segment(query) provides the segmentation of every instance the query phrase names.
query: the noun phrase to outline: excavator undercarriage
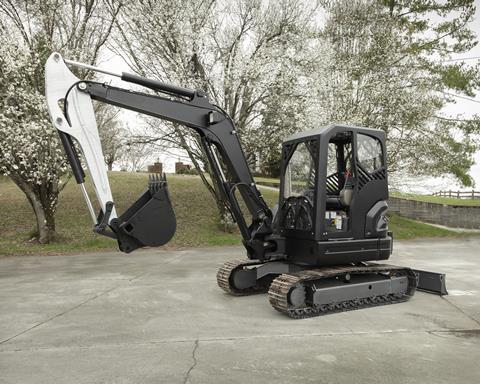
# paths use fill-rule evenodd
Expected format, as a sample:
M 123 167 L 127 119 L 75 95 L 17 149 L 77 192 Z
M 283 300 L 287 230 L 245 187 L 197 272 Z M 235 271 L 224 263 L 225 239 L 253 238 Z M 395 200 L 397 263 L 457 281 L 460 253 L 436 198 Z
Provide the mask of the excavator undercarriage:
M 270 303 L 276 310 L 293 318 L 302 318 L 322 315 L 387 304 L 392 304 L 408 300 L 414 293 L 418 283 L 418 277 L 412 269 L 392 265 L 371 263 L 319 268 L 313 269 L 284 262 L 273 262 L 263 263 L 256 261 L 233 260 L 226 263 L 220 268 L 217 274 L 217 283 L 224 291 L 234 295 L 247 295 L 259 293 L 268 293 Z
M 404 301 L 412 297 L 416 288 L 446 295 L 445 275 L 372 262 L 388 259 L 392 253 L 393 236 L 388 230 L 387 207 L 388 191 L 385 137 L 384 131 L 344 125 L 333 125 L 295 134 L 285 140 L 282 147 L 281 174 L 278 207 L 272 210 L 267 206 L 251 174 L 232 120 L 221 108 L 211 103 L 205 93 L 126 73 L 117 73 L 63 59 L 59 53 L 52 53 L 46 64 L 46 98 L 51 119 L 58 131 L 74 176 L 84 195 L 97 233 L 116 239 L 120 250 L 129 253 L 139 248 L 165 245 L 175 233 L 176 221 L 164 175 L 151 175 L 147 188 L 134 204 L 121 215 L 117 215 L 109 184 L 93 108 L 92 99 L 186 126 L 197 133 L 211 171 L 211 177 L 221 192 L 225 204 L 238 226 L 249 260 L 228 261 L 217 272 L 217 284 L 225 291 L 234 295 L 245 295 L 268 292 L 269 301 L 276 310 L 293 318 L 303 318 Z M 104 83 L 77 79 L 66 65 L 85 68 L 119 78 L 125 82 L 146 88 L 145 92 L 117 87 Z M 87 164 L 100 208 L 97 215 L 84 185 L 85 175 L 79 155 Z
M 234 295 L 246 295 L 268 292 L 270 304 L 278 311 L 294 318 L 302 318 L 316 316 L 405 301 L 414 295 L 417 284 L 417 276 L 412 269 L 393 265 L 369 263 L 363 263 L 359 265 L 328 267 L 313 269 L 303 269 L 290 263 L 270 262 L 267 269 L 264 264 L 257 262 L 236 260 L 225 263 L 219 270 L 217 274 L 218 285 L 225 291 Z

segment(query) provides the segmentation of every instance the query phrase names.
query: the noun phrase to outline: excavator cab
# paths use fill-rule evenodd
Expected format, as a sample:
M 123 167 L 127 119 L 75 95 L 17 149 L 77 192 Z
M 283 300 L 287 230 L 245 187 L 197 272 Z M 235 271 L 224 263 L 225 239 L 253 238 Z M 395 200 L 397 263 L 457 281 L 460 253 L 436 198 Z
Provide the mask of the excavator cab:
M 391 252 L 391 238 L 388 233 L 388 224 L 386 216 L 388 193 L 385 150 L 385 132 L 372 129 L 340 125 L 331 125 L 310 131 L 296 134 L 290 137 L 283 143 L 281 185 L 279 200 L 279 233 L 286 238 L 286 253 L 298 262 L 313 265 L 338 264 L 372 260 L 387 259 Z

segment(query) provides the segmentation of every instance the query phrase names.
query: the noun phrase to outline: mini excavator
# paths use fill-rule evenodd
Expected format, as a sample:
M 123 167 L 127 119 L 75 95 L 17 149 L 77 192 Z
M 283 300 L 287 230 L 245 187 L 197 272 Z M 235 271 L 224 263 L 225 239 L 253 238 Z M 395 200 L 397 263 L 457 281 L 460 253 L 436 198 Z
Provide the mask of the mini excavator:
M 175 233 L 176 221 L 164 175 L 151 175 L 146 190 L 130 208 L 118 216 L 113 202 L 93 107 L 92 100 L 109 104 L 186 126 L 198 134 L 215 182 L 240 231 L 248 259 L 226 262 L 217 272 L 217 284 L 228 293 L 239 296 L 267 291 L 271 305 L 277 310 L 293 318 L 302 318 L 405 301 L 418 289 L 446 295 L 445 275 L 375 262 L 388 259 L 392 252 L 392 233 L 388 231 L 387 209 L 388 189 L 384 131 L 345 125 L 332 125 L 292 135 L 283 142 L 281 156 L 281 175 L 278 205 L 272 210 L 267 206 L 253 179 L 232 120 L 221 108 L 211 103 L 204 92 L 185 88 L 127 73 L 117 73 L 65 59 L 58 53 L 52 53 L 46 64 L 46 98 L 51 119 L 58 132 L 73 174 L 83 193 L 97 233 L 116 239 L 120 250 L 127 253 L 139 248 L 160 246 L 167 243 Z M 143 92 L 77 78 L 67 66 L 75 66 L 118 77 L 125 82 L 146 88 Z M 101 210 L 96 214 L 84 185 L 85 177 L 79 154 L 83 154 Z

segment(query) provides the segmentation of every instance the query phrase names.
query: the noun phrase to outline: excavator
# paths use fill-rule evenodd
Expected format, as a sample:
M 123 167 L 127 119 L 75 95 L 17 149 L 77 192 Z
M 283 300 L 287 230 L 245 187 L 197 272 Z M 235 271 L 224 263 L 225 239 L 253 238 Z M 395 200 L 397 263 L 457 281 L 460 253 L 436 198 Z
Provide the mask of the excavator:
M 440 294 L 447 294 L 444 274 L 423 271 L 381 263 L 392 255 L 393 239 L 388 227 L 387 210 L 388 189 L 385 134 L 382 130 L 336 124 L 294 134 L 283 141 L 281 152 L 281 173 L 278 204 L 271 210 L 264 200 L 252 176 L 233 121 L 223 109 L 211 103 L 206 93 L 123 72 L 119 73 L 65 59 L 55 51 L 46 62 L 46 99 L 51 120 L 58 133 L 73 174 L 83 193 L 97 233 L 117 240 L 119 249 L 127 254 L 141 247 L 156 247 L 166 244 L 175 233 L 176 219 L 171 203 L 165 175 L 151 175 L 146 190 L 123 214 L 117 215 L 108 179 L 92 101 L 102 102 L 188 127 L 198 134 L 215 183 L 241 234 L 248 259 L 227 261 L 217 272 L 217 282 L 220 288 L 233 295 L 246 295 L 268 291 L 269 301 L 273 308 L 292 318 L 303 318 L 406 301 L 419 289 Z M 119 78 L 124 82 L 135 85 L 133 90 L 95 81 L 78 79 L 70 70 L 69 66 L 79 67 Z M 100 209 L 97 215 L 84 185 L 86 177 L 80 155 L 88 169 Z

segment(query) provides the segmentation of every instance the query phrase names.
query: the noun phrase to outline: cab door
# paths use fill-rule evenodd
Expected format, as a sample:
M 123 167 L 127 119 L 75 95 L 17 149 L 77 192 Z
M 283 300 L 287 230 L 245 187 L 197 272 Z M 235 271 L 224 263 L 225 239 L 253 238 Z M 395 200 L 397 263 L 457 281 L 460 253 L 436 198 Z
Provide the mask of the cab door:
M 287 237 L 302 238 L 306 239 L 314 237 L 316 225 L 315 221 L 316 217 L 316 210 L 318 154 L 318 138 L 311 139 L 288 144 L 284 147 L 285 164 L 282 171 L 282 178 L 279 203 L 280 211 L 280 222 L 279 220 L 280 233 Z
M 358 130 L 355 134 L 354 149 L 355 147 L 355 165 L 356 179 L 354 204 L 352 208 L 354 215 L 352 215 L 352 232 L 355 238 L 365 238 L 382 237 L 386 235 L 387 231 L 386 213 L 388 194 L 388 187 L 386 163 L 385 148 L 385 135 L 383 131 L 377 130 Z

